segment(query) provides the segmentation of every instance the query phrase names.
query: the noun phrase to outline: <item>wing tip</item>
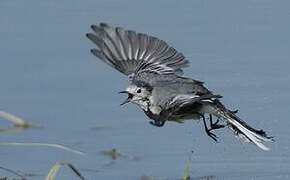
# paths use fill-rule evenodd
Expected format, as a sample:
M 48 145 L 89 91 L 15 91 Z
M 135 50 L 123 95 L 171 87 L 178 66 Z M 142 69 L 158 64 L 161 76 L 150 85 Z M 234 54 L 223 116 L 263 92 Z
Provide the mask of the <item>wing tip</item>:
M 110 28 L 112 27 L 108 24 L 104 22 L 100 22 L 99 25 L 101 28 Z
M 91 40 L 96 36 L 92 33 L 86 33 L 86 37 Z
M 89 27 L 91 27 L 91 29 L 95 31 L 95 30 L 97 27 L 97 25 L 93 24 Z
M 100 54 L 98 50 L 96 49 L 90 49 L 90 53 L 91 53 L 97 57 L 100 58 L 99 54 Z

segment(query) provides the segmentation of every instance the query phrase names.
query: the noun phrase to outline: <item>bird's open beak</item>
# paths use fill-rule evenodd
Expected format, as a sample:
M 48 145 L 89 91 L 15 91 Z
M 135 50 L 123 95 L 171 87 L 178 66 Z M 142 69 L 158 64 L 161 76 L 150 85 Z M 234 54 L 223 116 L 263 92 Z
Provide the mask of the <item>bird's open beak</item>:
M 128 95 L 127 99 L 122 103 L 120 104 L 121 106 L 130 102 L 133 97 L 133 94 L 132 94 L 127 91 L 122 91 L 118 93 L 127 93 Z

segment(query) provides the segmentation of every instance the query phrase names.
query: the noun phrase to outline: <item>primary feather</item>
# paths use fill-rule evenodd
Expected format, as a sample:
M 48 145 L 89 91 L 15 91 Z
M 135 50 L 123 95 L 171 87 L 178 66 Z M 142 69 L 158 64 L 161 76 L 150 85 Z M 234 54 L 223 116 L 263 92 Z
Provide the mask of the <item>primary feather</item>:
M 182 68 L 188 66 L 189 63 L 184 57 L 181 53 L 177 52 L 173 47 L 171 47 L 165 42 L 155 37 L 129 30 L 122 29 L 124 28 L 108 26 L 110 25 L 103 23 L 98 24 L 100 25 L 92 25 L 91 27 L 95 33 L 88 33 L 87 36 L 90 40 L 96 44 L 97 48 L 90 50 L 94 55 L 101 59 L 106 63 L 117 70 L 126 75 L 133 75 L 144 72 L 149 72 L 157 74 L 182 74 Z

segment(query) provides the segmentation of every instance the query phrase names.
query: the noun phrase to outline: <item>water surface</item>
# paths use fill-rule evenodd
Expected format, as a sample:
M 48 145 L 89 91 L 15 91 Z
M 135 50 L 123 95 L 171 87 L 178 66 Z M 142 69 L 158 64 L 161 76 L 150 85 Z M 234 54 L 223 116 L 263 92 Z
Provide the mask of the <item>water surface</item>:
M 94 0 L 84 1 L 70 0 L 58 1 L 54 0 L 46 1 L 32 0 L 28 1 L 10 0 L 1 0 L 0 5 L 0 109 L 18 115 L 41 127 L 17 133 L 0 133 L 1 142 L 27 142 L 58 143 L 87 153 L 82 156 L 57 149 L 45 147 L 2 146 L 0 152 L 0 166 L 33 174 L 29 179 L 43 179 L 52 165 L 59 160 L 67 160 L 76 166 L 87 179 L 139 179 L 144 175 L 160 179 L 180 179 L 184 173 L 188 159 L 191 158 L 190 169 L 192 177 L 196 179 L 229 179 L 233 180 L 252 179 L 290 179 L 290 161 L 289 120 L 290 58 L 290 4 L 286 1 L 254 0 L 238 1 L 208 1 L 200 0 L 188 2 L 172 1 L 142 1 Z M 186 75 L 204 81 L 211 90 L 224 96 L 223 101 L 229 108 L 238 109 L 241 117 L 255 127 L 262 128 L 275 137 L 276 142 L 271 144 L 271 152 L 264 152 L 253 145 L 240 143 L 228 129 L 218 131 L 219 143 L 215 143 L 204 133 L 202 123 L 188 122 L 182 124 L 168 123 L 164 128 L 156 128 L 151 126 L 147 117 L 136 107 L 132 105 L 121 107 L 119 105 L 125 97 L 116 93 L 126 87 L 127 79 L 91 55 L 88 50 L 94 46 L 85 37 L 90 25 L 102 21 L 157 36 L 165 40 L 182 52 L 191 62 L 191 67 L 186 69 Z M 114 148 L 123 155 L 115 160 L 103 153 Z M 73 175 L 68 169 L 63 169 L 58 179 L 72 179 Z M 11 124 L 1 121 L 0 126 L 7 127 Z M 0 176 L 12 175 L 0 170 Z

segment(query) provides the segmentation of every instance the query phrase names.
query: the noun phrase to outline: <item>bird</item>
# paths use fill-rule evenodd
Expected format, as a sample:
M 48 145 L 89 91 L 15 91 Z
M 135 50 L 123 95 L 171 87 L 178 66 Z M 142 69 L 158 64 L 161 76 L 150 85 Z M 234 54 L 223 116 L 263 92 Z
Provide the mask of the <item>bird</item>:
M 222 96 L 214 93 L 205 87 L 204 82 L 184 76 L 183 69 L 189 66 L 189 62 L 184 55 L 164 41 L 156 37 L 147 34 L 125 29 L 121 27 L 115 27 L 103 22 L 102 23 L 91 25 L 92 32 L 87 33 L 86 37 L 94 43 L 95 48 L 91 49 L 91 53 L 99 59 L 110 66 L 128 77 L 129 84 L 125 90 L 120 92 L 128 95 L 127 99 L 121 105 L 132 103 L 140 107 L 150 119 L 150 124 L 157 127 L 162 127 L 167 122 L 173 122 L 182 123 L 186 120 L 202 120 L 206 134 L 216 142 L 218 137 L 212 131 L 218 129 L 227 127 L 232 130 L 235 136 L 244 141 L 253 143 L 263 150 L 267 151 L 271 149 L 264 144 L 267 142 L 273 141 L 273 137 L 268 136 L 264 130 L 260 129 L 256 129 L 249 125 L 237 115 L 237 110 L 229 110 L 221 101 Z

